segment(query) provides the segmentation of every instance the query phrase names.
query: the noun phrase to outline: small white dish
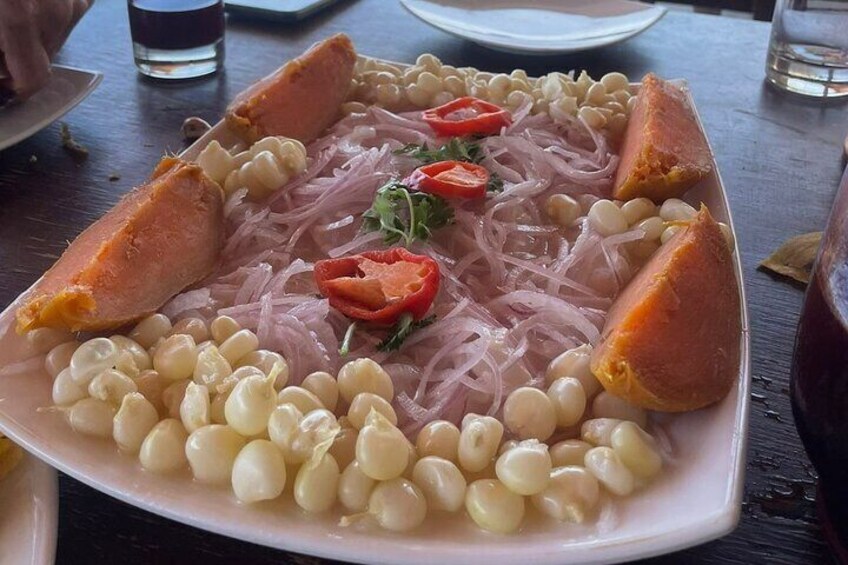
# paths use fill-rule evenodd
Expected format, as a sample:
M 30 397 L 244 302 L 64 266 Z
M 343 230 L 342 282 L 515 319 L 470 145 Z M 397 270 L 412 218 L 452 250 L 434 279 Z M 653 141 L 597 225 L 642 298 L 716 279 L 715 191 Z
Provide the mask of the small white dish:
M 576 52 L 613 44 L 627 39 L 645 30 L 658 21 L 667 12 L 664 7 L 626 0 L 400 0 L 403 6 L 422 21 L 453 35 L 496 50 L 524 54 L 556 54 Z
M 29 454 L 25 454 L 19 465 L 6 477 L 0 481 L 0 549 L 0 565 L 50 565 L 54 563 L 56 549 L 58 513 L 57 474 L 55 470 Z
M 72 109 L 90 94 L 102 79 L 102 73 L 54 65 L 52 69 L 52 75 L 47 85 L 25 101 L 18 103 L 14 102 L 0 109 L 0 151 L 29 137 L 49 125 Z

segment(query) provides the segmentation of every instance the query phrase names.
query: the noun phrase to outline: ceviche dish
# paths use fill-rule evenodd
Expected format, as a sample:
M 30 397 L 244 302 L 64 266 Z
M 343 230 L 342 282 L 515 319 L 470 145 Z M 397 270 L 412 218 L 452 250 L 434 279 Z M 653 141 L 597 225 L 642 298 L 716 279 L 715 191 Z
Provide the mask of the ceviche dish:
M 684 86 L 650 74 L 634 85 L 622 74 L 551 73 L 538 78 L 452 67 L 425 53 L 409 67 L 358 56 L 346 35 L 323 41 L 235 97 L 221 122 L 182 157 L 164 157 L 148 179 L 78 237 L 19 303 L 16 329 L 41 356 L 36 360 L 52 378 L 52 405 L 41 408 L 43 418 L 62 416 L 75 432 L 102 438 L 150 473 L 169 474 L 232 491 L 233 504 L 250 505 L 273 499 L 331 519 L 335 527 L 410 531 L 451 514 L 499 536 L 532 529 L 536 520 L 590 524 L 624 497 L 645 497 L 674 462 L 674 446 L 665 431 L 682 411 L 709 410 L 733 389 L 740 374 L 741 310 L 732 234 L 689 190 L 714 173 L 710 149 Z

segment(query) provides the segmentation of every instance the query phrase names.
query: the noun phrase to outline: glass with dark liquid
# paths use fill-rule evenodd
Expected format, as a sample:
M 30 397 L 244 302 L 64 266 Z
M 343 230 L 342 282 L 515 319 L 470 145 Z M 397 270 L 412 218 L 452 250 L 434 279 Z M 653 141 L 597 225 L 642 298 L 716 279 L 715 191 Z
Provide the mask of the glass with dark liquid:
M 795 422 L 807 452 L 819 476 L 817 503 L 824 532 L 835 555 L 843 563 L 848 563 L 848 170 L 846 170 L 822 242 L 807 292 L 799 324 L 793 361 L 790 391 Z
M 224 15 L 223 0 L 128 0 L 129 17 L 135 63 L 140 72 L 151 77 L 170 79 L 193 78 L 213 73 L 223 66 L 224 52 Z

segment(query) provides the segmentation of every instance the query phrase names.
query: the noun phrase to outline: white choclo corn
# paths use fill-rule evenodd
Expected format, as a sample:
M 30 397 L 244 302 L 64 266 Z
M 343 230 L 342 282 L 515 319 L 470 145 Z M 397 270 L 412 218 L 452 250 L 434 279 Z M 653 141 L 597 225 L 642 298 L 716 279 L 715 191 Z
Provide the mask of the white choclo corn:
M 603 388 L 591 371 L 590 364 L 592 345 L 586 344 L 565 351 L 550 362 L 546 371 L 546 383 L 550 385 L 555 379 L 570 377 L 577 379 L 582 385 L 587 398 L 592 398 Z
M 580 205 L 573 197 L 563 194 L 554 194 L 547 199 L 545 209 L 548 216 L 555 224 L 565 227 L 571 226 L 582 214 L 582 210 Z
M 732 231 L 727 223 L 719 222 L 718 225 L 732 253 L 735 246 L 735 239 Z
M 191 336 L 183 334 L 169 336 L 162 344 L 158 346 L 153 357 L 153 367 L 163 378 L 176 381 L 192 377 L 198 356 L 196 344 Z
M 319 513 L 329 510 L 336 501 L 340 472 L 337 462 L 328 452 L 315 457 L 300 467 L 297 473 L 294 483 L 294 499 L 299 507 L 311 513 Z
M 246 442 L 245 438 L 240 435 L 229 426 L 212 424 L 198 429 L 191 433 L 185 443 L 185 453 L 195 479 L 202 482 L 216 484 L 230 483 L 234 461 Z
M 192 336 L 196 344 L 202 343 L 210 338 L 210 332 L 205 321 L 199 318 L 190 317 L 181 320 L 174 324 L 169 335 L 182 334 L 186 334 Z
M 235 166 L 232 155 L 215 140 L 211 140 L 197 157 L 196 162 L 211 179 L 220 185 Z
M 656 241 L 660 239 L 665 228 L 664 221 L 658 216 L 652 216 L 638 222 L 635 227 L 644 231 L 645 234 L 643 239 L 646 241 Z
M 424 71 L 418 77 L 416 83 L 418 87 L 431 96 L 442 90 L 442 81 L 438 76 L 428 71 Z
M 527 440 L 519 442 L 514 448 L 508 450 L 497 459 L 495 471 L 498 479 L 511 491 L 524 496 L 535 494 L 542 491 L 547 485 L 552 464 L 547 445 L 536 440 Z
M 494 479 L 481 479 L 470 484 L 466 490 L 465 503 L 466 510 L 477 525 L 486 530 L 497 533 L 506 534 L 517 530 L 523 519 L 525 511 L 525 502 L 523 497 L 511 491 L 499 481 Z
M 436 93 L 432 98 L 431 105 L 435 107 L 443 105 L 448 103 L 454 100 L 457 96 L 446 90 Z
M 385 71 L 378 70 L 374 71 L 371 71 L 361 74 L 366 83 L 370 83 L 376 85 L 391 85 L 396 79 L 395 74 Z
M 314 394 L 325 408 L 334 412 L 338 404 L 339 390 L 338 382 L 328 372 L 318 371 L 307 375 L 301 383 L 301 387 Z
M 313 457 L 316 453 L 328 451 L 340 429 L 339 425 L 334 414 L 324 409 L 320 409 L 311 412 L 303 416 L 298 422 L 296 431 L 291 438 L 289 450 L 283 450 L 286 461 L 292 463 L 302 463 Z
M 604 237 L 621 233 L 628 229 L 628 224 L 626 219 L 620 208 L 610 200 L 602 199 L 595 202 L 589 210 L 588 217 L 593 228 Z
M 604 103 L 602 107 L 612 112 L 613 116 L 618 115 L 625 116 L 625 107 L 620 103 L 614 99 Z
M 424 69 L 416 66 L 412 66 L 404 70 L 401 75 L 401 82 L 404 86 L 408 86 L 412 84 L 416 84 L 418 76 L 424 71 Z
M 215 345 L 210 345 L 199 351 L 196 364 L 193 370 L 192 377 L 195 383 L 206 386 L 214 390 L 227 377 L 232 374 L 232 369 L 229 363 L 220 353 L 218 349 Z
M 498 450 L 497 456 L 500 456 L 512 449 L 518 446 L 520 442 L 516 440 L 509 440 L 502 443 Z
M 141 393 L 133 392 L 124 396 L 118 410 L 113 419 L 113 425 L 112 436 L 121 451 L 134 454 L 138 452 L 144 440 L 152 429 L 159 421 L 159 416 L 155 407 Z
M 167 316 L 157 313 L 143 319 L 129 332 L 128 337 L 136 342 L 146 349 L 150 348 L 161 338 L 166 337 L 172 327 L 171 322 Z
M 599 394 L 594 400 L 592 404 L 592 416 L 595 418 L 611 418 L 630 421 L 637 423 L 640 427 L 644 428 L 647 424 L 647 412 L 643 409 L 633 405 L 625 400 L 606 391 Z
M 665 244 L 684 228 L 680 225 L 670 225 L 663 230 L 660 240 L 661 244 Z
M 219 346 L 219 350 L 222 356 L 232 365 L 236 365 L 239 360 L 253 351 L 257 350 L 259 343 L 257 336 L 251 331 L 247 329 L 243 329 L 236 332 L 229 337 Z
M 662 458 L 653 437 L 634 422 L 622 422 L 613 431 L 611 435 L 611 446 L 615 452 L 628 469 L 635 475 L 645 479 L 653 477 L 662 469 Z
M 624 202 L 621 207 L 621 211 L 629 225 L 633 225 L 640 221 L 655 215 L 657 211 L 656 207 L 650 199 L 641 197 Z
M 552 435 L 556 427 L 557 420 L 553 404 L 546 394 L 538 389 L 530 387 L 520 387 L 508 395 L 503 408 L 503 416 L 505 427 L 519 439 L 536 439 L 540 441 L 545 441 Z
M 419 86 L 417 84 L 409 84 L 405 89 L 406 96 L 410 101 L 413 104 L 418 107 L 425 107 L 429 105 L 430 99 L 430 94 Z
M 578 111 L 577 114 L 580 120 L 584 122 L 589 127 L 593 129 L 600 129 L 605 125 L 607 120 L 603 113 L 596 108 L 589 106 L 581 106 Z
M 228 316 L 218 316 L 210 323 L 210 332 L 213 340 L 219 345 L 221 344 L 238 331 L 242 329 L 240 324 L 235 320 Z
M 449 65 L 442 65 L 439 71 L 439 76 L 444 79 L 451 77 L 458 77 L 459 73 L 456 67 Z
M 151 358 L 152 359 L 156 352 L 156 351 L 160 345 L 161 346 L 164 342 L 166 338 L 165 337 L 161 337 L 149 348 L 147 350 Z
M 106 338 L 94 338 L 81 344 L 72 355 L 69 366 L 72 379 L 79 385 L 87 385 L 98 374 L 105 370 L 112 368 L 118 359 L 119 351 L 116 345 L 110 340 Z
M 132 392 L 137 392 L 137 386 L 133 380 L 121 372 L 115 369 L 109 369 L 100 373 L 90 381 L 88 388 L 88 393 L 90 397 L 105 401 L 117 406 L 121 403 L 124 396 Z
M 393 426 L 397 426 L 397 416 L 390 403 L 381 397 L 372 393 L 364 392 L 355 396 L 349 407 L 347 415 L 349 421 L 352 426 L 358 430 L 364 427 L 367 418 L 372 409 L 377 411 L 390 421 Z
M 112 335 L 109 339 L 114 342 L 121 352 L 129 355 L 132 360 L 132 365 L 134 365 L 138 373 L 152 369 L 152 358 L 145 348 L 139 343 L 125 336 L 119 335 Z
M 114 365 L 115 369 L 131 378 L 136 377 L 141 372 L 135 362 L 135 360 L 131 353 L 125 350 L 119 349 L 119 354 L 118 359 Z
M 591 473 L 581 466 L 565 466 L 552 470 L 547 487 L 542 491 L 532 496 L 531 502 L 540 512 L 556 520 L 577 523 L 583 523 L 593 509 L 597 506 L 599 499 L 599 487 L 598 480 Z
M 143 440 L 139 452 L 139 459 L 143 468 L 149 471 L 157 473 L 169 473 L 185 467 L 187 460 L 185 446 L 188 436 L 181 422 L 172 418 L 161 421 L 154 426 Z
M 417 450 L 413 444 L 407 440 L 406 443 L 406 447 L 408 451 L 408 458 L 407 465 L 403 472 L 402 471 L 402 476 L 406 478 L 411 479 L 413 470 L 415 465 L 419 459 L 418 455 Z
M 626 114 L 615 114 L 608 120 L 607 129 L 611 136 L 615 138 L 620 138 L 624 133 L 626 129 L 628 121 Z
M 46 354 L 52 349 L 61 344 L 74 340 L 74 336 L 68 331 L 51 328 L 38 328 L 27 332 L 25 338 L 31 350 L 38 354 Z
M 167 414 L 167 408 L 164 403 L 163 396 L 164 391 L 172 384 L 162 378 L 155 370 L 148 370 L 141 373 L 133 379 L 137 387 L 137 391 L 145 397 L 156 409 L 161 416 Z
M 459 464 L 466 471 L 474 473 L 482 471 L 491 463 L 496 454 L 503 435 L 504 427 L 502 423 L 496 419 L 488 416 L 479 416 L 475 414 L 467 414 L 463 420 L 457 450 Z
M 162 401 L 166 412 L 169 417 L 179 419 L 180 417 L 180 407 L 190 380 L 187 379 L 173 382 L 164 389 L 162 393 Z
M 613 97 L 624 109 L 626 114 L 628 101 L 634 96 L 630 93 L 629 89 L 619 89 L 613 92 L 612 93 Z
M 572 377 L 565 377 L 556 380 L 550 385 L 547 391 L 547 395 L 553 405 L 556 416 L 557 426 L 562 428 L 572 426 L 578 423 L 583 416 L 587 402 L 586 394 L 580 381 Z
M 363 512 L 367 510 L 369 498 L 377 482 L 373 479 L 364 474 L 356 461 L 353 461 L 346 466 L 339 479 L 338 488 L 338 498 L 342 505 L 348 510 L 352 512 Z
M 601 82 L 595 82 L 587 89 L 584 101 L 584 103 L 595 106 L 599 106 L 605 102 L 607 91 L 605 85 Z
M 498 93 L 502 96 L 505 96 L 512 86 L 512 80 L 507 74 L 497 74 L 488 81 L 488 87 L 490 91 Z
M 520 91 L 515 90 L 507 94 L 505 104 L 511 109 L 515 109 L 524 104 L 527 100 L 531 98 L 530 94 Z
M 287 479 L 285 462 L 279 448 L 269 440 L 256 439 L 244 446 L 234 460 L 231 476 L 231 483 L 235 495 L 241 502 L 250 503 L 274 499 L 282 494 Z
M 205 385 L 199 385 L 193 382 L 189 382 L 180 405 L 180 418 L 187 431 L 191 433 L 198 429 L 211 423 L 211 406 L 209 390 Z
M 627 496 L 635 489 L 635 480 L 632 472 L 627 468 L 613 449 L 605 446 L 593 448 L 586 453 L 584 461 L 586 469 L 610 492 L 619 496 Z
M 632 96 L 627 102 L 626 107 L 626 111 L 628 115 L 629 116 L 634 110 L 638 100 L 638 96 Z
M 525 81 L 529 80 L 527 73 L 524 69 L 515 69 L 509 73 L 510 78 L 517 79 Z
M 361 102 L 353 101 L 349 101 L 342 104 L 341 108 L 343 115 L 360 114 L 364 114 L 367 110 L 367 106 Z
M 425 497 L 428 508 L 453 512 L 460 510 L 463 506 L 467 484 L 466 480 L 459 468 L 451 461 L 435 456 L 428 456 L 420 459 L 416 462 L 411 475 L 413 483 L 420 488 Z
M 55 405 L 60 406 L 69 406 L 88 396 L 88 391 L 87 386 L 79 384 L 71 377 L 70 369 L 66 368 L 59 373 L 53 382 L 52 389 L 52 400 Z
M 75 432 L 104 438 L 111 437 L 113 429 L 113 419 L 116 413 L 116 408 L 111 404 L 102 400 L 91 398 L 85 398 L 75 403 L 68 412 L 69 423 Z
M 629 90 L 629 80 L 627 76 L 618 72 L 612 72 L 604 75 L 600 80 L 608 92 L 613 92 L 621 90 Z
M 698 212 L 689 204 L 679 199 L 671 198 L 664 201 L 659 210 L 659 216 L 667 222 L 678 221 L 684 221 L 692 219 Z
M 613 418 L 594 418 L 583 422 L 581 428 L 581 438 L 582 440 L 595 446 L 602 446 L 609 447 L 611 443 L 611 435 L 616 426 L 622 422 L 622 420 Z
M 424 495 L 418 487 L 408 480 L 401 477 L 377 484 L 372 492 L 368 502 L 368 511 L 384 529 L 398 532 L 411 530 L 422 524 L 427 515 L 427 503 Z
M 259 434 L 266 430 L 270 416 L 277 405 L 277 395 L 274 389 L 274 381 L 277 375 L 266 375 L 262 374 L 250 376 L 238 381 L 225 403 L 225 416 L 228 424 L 237 432 L 245 436 L 250 436 Z
M 445 91 L 449 92 L 453 95 L 458 97 L 464 95 L 466 90 L 465 83 L 462 79 L 456 76 L 450 76 L 443 79 L 443 86 Z
M 303 414 L 316 410 L 325 408 L 318 397 L 314 394 L 301 387 L 295 386 L 289 386 L 282 389 L 277 396 L 277 405 L 288 403 L 295 405 Z
M 417 57 L 415 65 L 419 67 L 423 67 L 427 71 L 438 73 L 442 65 L 441 61 L 437 57 L 433 55 L 428 53 L 424 53 Z
M 234 388 L 237 383 L 249 377 L 255 376 L 256 377 L 263 378 L 269 376 L 265 372 L 253 366 L 241 366 L 234 370 L 232 374 L 225 378 L 221 384 L 216 388 L 227 388 L 231 386 Z
M 295 405 L 288 403 L 277 405 L 272 413 L 268 422 L 268 431 L 270 440 L 274 442 L 280 449 L 287 463 L 293 464 L 301 461 L 295 461 L 292 452 L 292 444 L 298 432 L 298 425 L 303 415 Z
M 69 367 L 72 356 L 80 344 L 75 341 L 70 341 L 58 345 L 52 348 L 46 355 L 44 365 L 46 370 L 51 377 L 55 379 L 63 370 Z
M 356 443 L 356 458 L 363 472 L 373 479 L 383 481 L 399 477 L 407 468 L 410 453 L 407 440 L 403 433 L 381 414 L 375 410 L 368 415 L 365 426 L 359 431 Z
M 286 360 L 278 353 L 266 350 L 261 349 L 251 352 L 241 358 L 234 367 L 239 368 L 246 366 L 253 366 L 268 375 L 277 366 L 277 377 L 274 386 L 276 390 L 281 390 L 288 382 L 290 374 L 290 369 Z
M 577 439 L 568 439 L 559 442 L 550 447 L 549 452 L 551 456 L 553 468 L 576 465 L 581 466 L 584 464 L 585 455 L 593 446 L 587 442 Z
M 392 106 L 399 103 L 403 97 L 403 92 L 399 86 L 395 84 L 380 84 L 375 88 L 377 102 L 382 105 L 387 106 Z
M 337 434 L 328 452 L 333 455 L 340 467 L 344 466 L 345 468 L 355 460 L 356 455 L 356 443 L 358 435 L 358 431 L 351 427 L 342 426 L 340 430 Z M 341 425 L 342 418 L 338 419 Z
M 573 115 L 577 113 L 578 107 L 576 98 L 569 96 L 564 96 L 551 103 L 552 107 L 556 107 L 560 111 L 568 115 Z
M 438 420 L 427 423 L 419 432 L 416 439 L 416 446 L 418 454 L 422 457 L 432 456 L 436 456 L 456 463 L 458 461 L 457 454 L 460 437 L 460 431 L 457 426 L 450 422 L 445 420 Z
M 340 395 L 345 402 L 349 404 L 358 393 L 369 392 L 380 396 L 390 403 L 394 398 L 394 388 L 390 375 L 377 363 L 369 358 L 361 358 L 349 362 L 342 366 L 337 377 Z

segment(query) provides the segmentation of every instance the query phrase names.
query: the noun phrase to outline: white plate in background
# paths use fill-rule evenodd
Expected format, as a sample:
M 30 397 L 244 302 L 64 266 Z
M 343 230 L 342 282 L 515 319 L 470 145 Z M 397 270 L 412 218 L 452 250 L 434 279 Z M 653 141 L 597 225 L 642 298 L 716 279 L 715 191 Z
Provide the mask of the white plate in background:
M 52 75 L 47 85 L 25 101 L 11 103 L 0 109 L 0 151 L 31 136 L 60 118 L 87 97 L 96 87 L 102 79 L 102 73 L 54 65 L 52 69 Z
M 9 475 L 0 481 L 0 565 L 50 565 L 54 563 L 56 549 L 58 514 L 57 474 L 55 470 L 26 452 L 21 462 Z
M 496 50 L 524 54 L 555 54 L 576 52 L 613 44 L 627 39 L 645 30 L 658 21 L 667 12 L 664 7 L 627 0 L 400 0 L 403 6 L 422 21 L 453 35 Z

